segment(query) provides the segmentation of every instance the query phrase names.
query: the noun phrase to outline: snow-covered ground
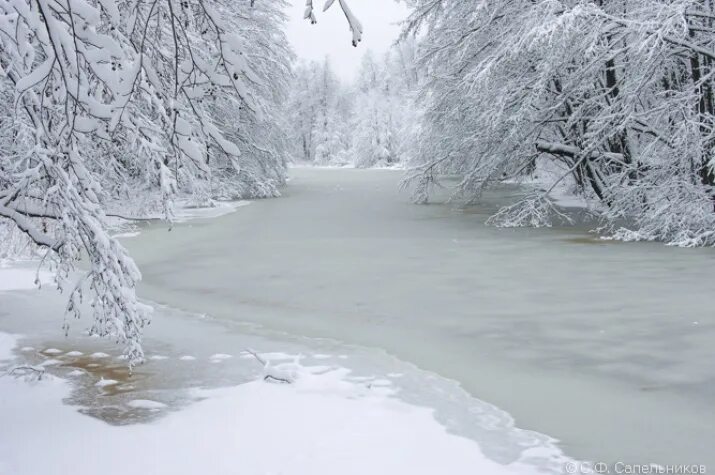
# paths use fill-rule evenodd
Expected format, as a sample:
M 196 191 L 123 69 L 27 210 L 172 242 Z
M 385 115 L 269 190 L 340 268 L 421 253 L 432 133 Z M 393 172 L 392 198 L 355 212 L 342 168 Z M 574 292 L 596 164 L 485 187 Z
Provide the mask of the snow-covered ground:
M 193 206 L 186 202 L 177 203 L 175 214 L 174 222 L 181 223 L 196 219 L 207 219 L 220 217 L 237 211 L 238 209 L 251 203 L 250 201 L 240 200 L 242 201 L 212 201 L 212 206 Z
M 516 456 L 509 463 L 488 457 L 478 442 L 447 428 L 428 404 L 409 402 L 389 379 L 357 376 L 343 364 L 349 356 L 315 353 L 311 365 L 303 365 L 299 356 L 280 353 L 261 353 L 258 357 L 269 362 L 255 380 L 242 384 L 212 384 L 160 390 L 128 380 L 112 379 L 123 362 L 94 346 L 98 341 L 82 336 L 40 347 L 35 339 L 0 331 L 0 475 L 193 474 L 307 474 L 472 474 L 541 473 L 536 468 L 560 464 L 562 454 L 552 443 L 520 433 L 506 416 L 505 437 Z M 19 295 L 40 302 L 55 292 L 37 290 L 37 283 L 52 282 L 51 275 L 37 270 L 37 262 L 4 262 L 0 268 L 0 294 L 5 311 L 18 312 L 10 296 Z M 150 355 L 148 372 L 172 371 L 177 363 L 190 371 L 203 371 L 201 364 L 223 368 L 229 364 L 255 368 L 254 356 L 244 353 L 195 354 Z M 28 307 L 26 316 L 0 319 L 4 326 L 11 320 L 20 321 L 20 327 L 33 334 L 33 309 Z M 111 424 L 100 416 L 104 410 L 133 415 L 129 423 Z M 478 411 L 487 421 L 495 421 L 489 407 Z M 387 378 L 402 379 L 404 373 L 387 373 Z M 179 329 L 181 336 L 194 333 Z M 151 326 L 167 324 L 159 319 Z
M 278 384 L 259 380 L 234 387 L 209 390 L 193 389 L 196 402 L 153 423 L 113 426 L 80 413 L 62 402 L 70 393 L 72 383 L 46 373 L 39 381 L 5 375 L 0 378 L 0 473 L 16 475 L 65 474 L 82 475 L 171 474 L 303 474 L 307 475 L 360 474 L 474 474 L 537 473 L 534 468 L 523 464 L 501 465 L 485 457 L 476 442 L 447 432 L 435 419 L 430 409 L 411 405 L 396 398 L 388 385 L 368 385 L 350 380 L 348 369 L 332 367 L 307 367 L 285 362 L 270 370 L 290 375 L 293 384 Z M 0 358 L 8 369 L 21 361 L 11 356 L 18 338 L 0 332 Z M 156 412 L 165 406 L 162 402 L 135 398 L 126 404 L 133 409 Z
M 185 223 L 197 219 L 208 219 L 221 217 L 235 212 L 240 208 L 251 204 L 251 201 L 244 200 L 232 201 L 220 201 L 212 200 L 209 206 L 199 206 L 188 199 L 183 199 L 175 201 L 173 223 Z M 110 225 L 115 231 L 114 237 L 123 238 L 129 238 L 138 236 L 140 232 L 137 225 L 140 221 L 155 220 L 161 220 L 165 217 L 160 213 L 154 213 L 149 215 L 143 216 L 138 220 L 126 219 L 115 216 L 108 217 L 107 219 Z
M 6 291 L 36 288 L 39 285 L 52 282 L 52 277 L 50 273 L 42 270 L 38 270 L 37 262 L 31 261 L 27 261 L 13 262 L 0 260 L 0 292 Z

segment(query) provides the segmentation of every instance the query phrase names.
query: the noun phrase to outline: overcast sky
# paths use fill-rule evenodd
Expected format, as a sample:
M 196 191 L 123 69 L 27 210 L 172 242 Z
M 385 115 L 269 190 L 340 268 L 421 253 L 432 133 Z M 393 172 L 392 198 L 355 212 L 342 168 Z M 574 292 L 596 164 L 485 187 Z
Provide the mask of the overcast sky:
M 369 49 L 378 54 L 384 53 L 398 37 L 401 28 L 396 24 L 407 16 L 407 8 L 401 3 L 397 3 L 393 0 L 349 0 L 350 7 L 362 23 L 364 31 L 363 40 L 356 49 L 351 46 L 351 36 L 347 23 L 337 2 L 326 12 L 321 12 L 325 0 L 314 0 L 316 14 L 318 22 L 315 26 L 303 18 L 306 0 L 289 0 L 293 5 L 289 11 L 290 19 L 288 27 L 288 36 L 298 57 L 307 59 L 322 60 L 326 55 L 330 56 L 332 65 L 336 73 L 345 80 L 352 79 L 359 66 L 363 53 Z

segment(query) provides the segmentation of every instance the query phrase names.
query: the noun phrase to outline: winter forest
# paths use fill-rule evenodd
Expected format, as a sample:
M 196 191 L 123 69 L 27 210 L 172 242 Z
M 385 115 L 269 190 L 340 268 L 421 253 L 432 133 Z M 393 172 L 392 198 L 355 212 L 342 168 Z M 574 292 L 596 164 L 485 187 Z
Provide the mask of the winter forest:
M 162 362 L 145 336 L 155 318 L 166 337 L 180 332 L 151 301 L 219 319 L 223 311 L 269 329 L 382 349 L 461 385 L 468 395 L 511 404 L 505 393 L 471 375 L 476 359 L 502 353 L 504 368 L 541 361 L 544 371 L 573 371 L 611 380 L 637 380 L 638 388 L 695 391 L 684 396 L 694 409 L 713 389 L 712 353 L 703 337 L 715 331 L 709 299 L 715 231 L 715 0 L 382 0 L 405 10 L 397 36 L 377 52 L 367 44 L 382 7 L 366 0 L 297 1 L 305 29 L 339 22 L 341 34 L 321 38 L 361 57 L 348 78 L 328 55 L 321 60 L 299 56 L 286 31 L 293 14 L 288 0 L 0 0 L 0 263 L 31 262 L 33 287 L 52 289 L 54 320 L 68 339 L 85 321 L 87 335 L 121 352 L 117 371 L 133 372 Z M 664 463 L 705 464 L 713 425 L 697 423 L 699 439 L 674 442 L 670 453 L 642 422 L 675 405 L 659 392 L 652 407 L 644 405 L 627 441 L 595 426 L 592 437 L 610 438 L 613 447 L 600 452 L 593 441 L 554 420 L 543 427 L 529 417 L 537 407 L 506 406 L 505 417 L 486 406 L 463 417 L 465 431 L 446 425 L 460 437 L 488 424 L 468 418 L 490 413 L 503 438 L 478 440 L 486 458 L 473 461 L 456 445 L 411 466 L 370 473 L 461 473 L 474 466 L 489 474 L 525 467 L 538 458 L 538 473 L 592 473 L 594 462 L 652 463 L 651 454 L 664 454 Z M 314 382 L 322 373 L 280 366 L 260 352 L 248 348 L 243 364 L 259 364 L 263 380 L 281 383 Z M 187 213 L 250 202 L 251 206 L 235 212 L 236 226 L 202 232 L 204 224 L 184 224 Z M 391 319 L 402 305 L 414 305 L 412 316 L 422 323 L 444 314 L 436 328 Z M 0 314 L 40 313 L 13 302 L 0 284 Z M 200 372 L 215 381 L 231 379 L 211 373 L 233 355 L 216 352 Z M 322 322 L 318 315 L 351 315 L 365 306 L 373 311 L 343 325 Z M 638 406 L 642 392 L 627 400 L 615 389 L 601 400 L 622 408 Z M 490 308 L 505 318 L 477 324 L 460 316 Z M 543 331 L 515 305 L 533 300 L 530 313 L 551 316 Z M 609 360 L 602 356 L 636 335 L 646 339 Z M 24 375 L 45 374 L 50 366 L 34 361 L 20 366 Z M 512 455 L 517 447 L 548 448 L 548 456 Z M 535 435 L 517 432 L 510 412 L 523 416 Z M 542 431 L 574 445 L 578 463 Z M 673 412 L 685 434 L 698 415 Z M 665 334 L 679 335 L 681 355 L 661 360 L 673 349 Z M 262 461 L 246 472 L 217 468 L 204 473 L 267 473 Z M 326 474 L 307 462 L 283 473 Z M 580 327 L 562 315 L 561 307 L 586 316 Z M 274 337 L 256 333 L 246 340 L 261 348 Z M 578 236 L 562 246 L 544 231 Z M 503 296 L 517 274 L 520 298 Z M 600 245 L 569 251 L 562 250 L 580 239 Z M 424 354 L 415 342 L 455 352 Z M 284 327 L 274 303 L 295 316 Z M 674 314 L 687 320 L 687 331 L 676 328 Z M 13 331 L 7 334 L 33 334 L 18 323 Z M 464 341 L 471 334 L 486 335 L 483 342 Z M 385 443 L 407 435 L 385 432 Z M 610 281 L 614 273 L 624 276 L 620 287 Z M 256 391 L 255 400 L 279 398 Z M 247 446 L 245 454 L 271 455 Z M 321 401 L 322 411 L 342 405 Z M 486 236 L 498 252 L 474 237 Z
M 354 84 L 344 86 L 333 72 L 329 61 L 298 65 L 287 103 L 287 120 L 296 126 L 290 128 L 288 133 L 289 153 L 293 161 L 302 161 L 319 165 L 353 166 L 362 168 L 404 165 L 408 161 L 409 141 L 415 131 L 411 129 L 416 109 L 413 99 L 418 82 L 415 40 L 409 39 L 393 47 L 384 58 L 377 58 L 369 51 L 364 55 Z

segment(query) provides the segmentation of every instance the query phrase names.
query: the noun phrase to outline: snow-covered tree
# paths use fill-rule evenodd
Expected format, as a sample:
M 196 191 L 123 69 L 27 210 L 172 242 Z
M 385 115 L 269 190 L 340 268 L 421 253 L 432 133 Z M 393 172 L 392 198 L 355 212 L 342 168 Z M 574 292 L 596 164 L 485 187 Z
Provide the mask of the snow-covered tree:
M 364 55 L 355 86 L 355 102 L 352 131 L 353 139 L 350 153 L 357 167 L 388 166 L 403 162 L 406 151 L 407 130 L 414 117 L 414 103 L 412 99 L 412 90 L 416 86 L 418 77 L 414 65 L 414 41 L 408 40 L 393 47 L 379 63 L 369 51 Z
M 323 165 L 342 163 L 345 150 L 349 142 L 347 126 L 347 122 L 350 111 L 350 100 L 343 86 L 333 71 L 327 58 L 321 63 L 313 62 L 296 65 L 290 96 L 287 102 L 286 111 L 289 118 L 289 135 L 294 158 L 301 161 Z
M 3 102 L 0 119 L 2 161 L 0 167 L 0 225 L 18 228 L 56 268 L 59 288 L 69 287 L 68 313 L 78 315 L 82 296 L 89 290 L 94 317 L 91 333 L 114 338 L 124 343 L 130 363 L 141 361 L 140 332 L 148 320 L 149 309 L 137 300 L 134 288 L 141 275 L 128 253 L 108 232 L 107 216 L 117 212 L 131 216 L 139 209 L 161 206 L 170 220 L 172 197 L 177 193 L 203 193 L 207 196 L 273 196 L 283 178 L 282 133 L 274 119 L 288 76 L 290 56 L 281 27 L 284 21 L 282 2 L 265 0 L 255 3 L 214 0 L 166 1 L 92 0 L 8 0 L 0 3 L 0 92 Z M 78 283 L 66 282 L 77 261 L 85 258 L 89 269 Z
M 330 163 L 342 151 L 341 128 L 342 123 L 338 107 L 343 91 L 339 80 L 332 70 L 327 57 L 322 66 L 313 70 L 316 74 L 314 85 L 315 89 L 314 97 L 317 101 L 316 108 L 314 139 L 314 162 L 323 165 Z
M 300 63 L 295 67 L 294 78 L 286 107 L 286 113 L 289 118 L 289 131 L 292 154 L 296 160 L 323 165 L 354 165 L 362 168 L 394 165 L 403 161 L 407 150 L 406 143 L 409 138 L 407 130 L 414 119 L 414 102 L 412 97 L 419 80 L 415 59 L 416 45 L 414 39 L 406 38 L 378 60 L 369 50 L 365 54 L 355 80 L 352 84 L 343 84 L 333 72 L 327 59 L 322 63 Z
M 414 0 L 407 32 L 420 32 L 421 64 L 426 80 L 420 95 L 426 107 L 416 138 L 413 180 L 418 201 L 427 199 L 429 186 L 445 171 L 463 175 L 457 193 L 468 200 L 477 199 L 484 188 L 542 169 L 552 172 L 545 188 L 504 209 L 490 221 L 499 225 L 547 225 L 561 215 L 551 202 L 549 191 L 568 182 L 576 192 L 601 203 L 597 210 L 606 228 L 619 238 L 657 240 L 682 245 L 715 245 L 713 149 L 714 142 L 713 61 L 715 57 L 715 7 L 711 0 L 561 0 L 464 2 L 453 0 Z
M 361 67 L 357 77 L 353 137 L 351 152 L 356 166 L 362 168 L 372 167 L 378 164 L 389 165 L 397 161 L 397 156 L 392 117 L 392 113 L 395 105 L 390 94 L 390 86 L 387 80 L 384 65 L 378 64 L 372 53 L 368 51 L 363 57 Z

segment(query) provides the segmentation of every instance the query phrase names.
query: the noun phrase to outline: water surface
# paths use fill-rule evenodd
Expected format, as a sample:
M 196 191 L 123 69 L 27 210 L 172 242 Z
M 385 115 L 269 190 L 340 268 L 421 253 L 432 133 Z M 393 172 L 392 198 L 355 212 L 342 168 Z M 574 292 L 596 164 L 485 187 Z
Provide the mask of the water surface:
M 170 232 L 164 227 L 152 227 L 126 243 L 144 273 L 141 296 L 189 311 L 203 313 L 224 322 L 249 322 L 297 336 L 324 337 L 385 352 L 457 382 L 474 397 L 495 404 L 514 416 L 518 425 L 559 438 L 566 453 L 577 458 L 607 462 L 708 464 L 715 469 L 715 345 L 715 315 L 711 299 L 715 272 L 715 252 L 709 249 L 675 249 L 656 244 L 603 243 L 583 228 L 499 230 L 482 225 L 485 219 L 519 190 L 510 187 L 486 196 L 480 205 L 464 209 L 446 202 L 417 207 L 397 191 L 401 172 L 378 170 L 293 169 L 283 198 L 255 202 L 230 216 L 180 225 Z

